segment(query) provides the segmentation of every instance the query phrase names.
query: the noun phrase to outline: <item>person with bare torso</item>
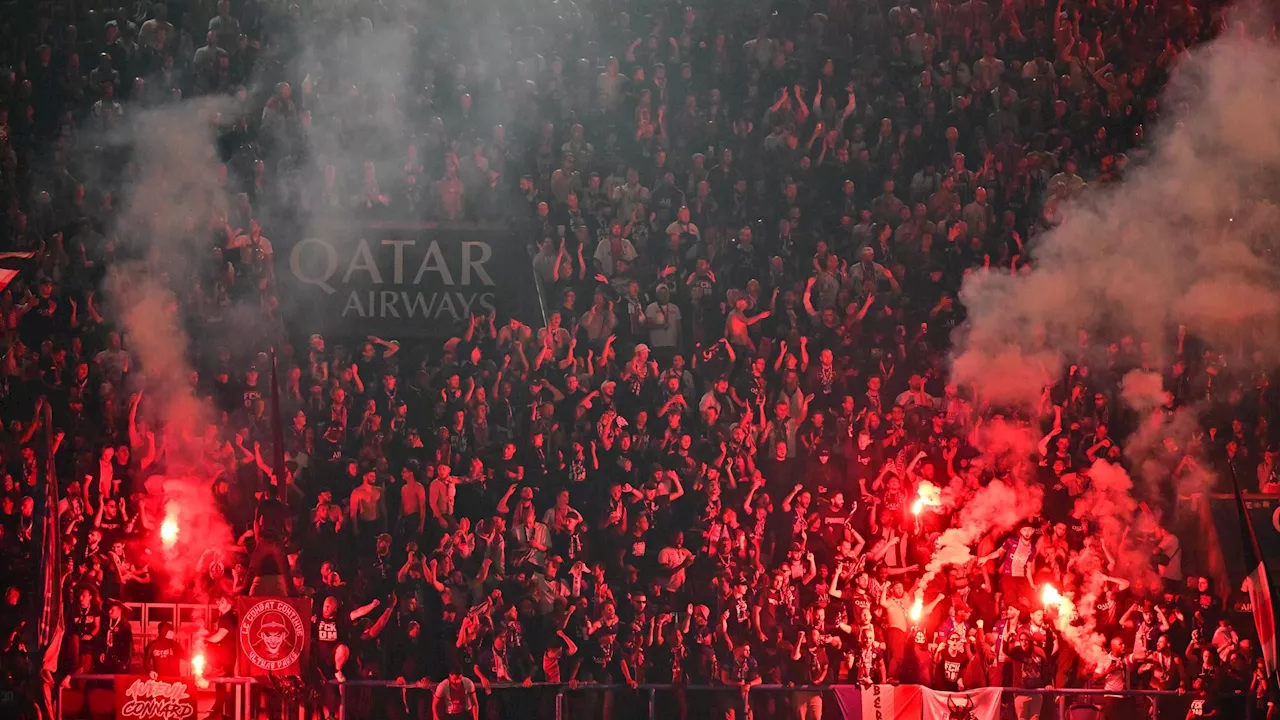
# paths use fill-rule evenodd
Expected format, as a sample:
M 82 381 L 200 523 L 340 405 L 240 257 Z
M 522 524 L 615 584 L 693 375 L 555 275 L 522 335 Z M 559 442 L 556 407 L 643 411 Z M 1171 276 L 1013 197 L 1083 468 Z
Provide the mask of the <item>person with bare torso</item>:
M 464 184 L 457 174 L 457 160 L 451 156 L 446 165 L 446 176 L 439 181 L 438 187 L 441 218 L 449 220 L 457 220 L 462 218 L 464 213 Z
M 725 336 L 735 348 L 745 348 L 754 351 L 755 347 L 753 342 L 749 336 L 749 328 L 756 323 L 767 318 L 771 315 L 771 311 L 767 310 L 754 316 L 748 317 L 746 313 L 748 303 L 745 297 L 740 297 L 735 300 L 733 309 L 729 314 L 726 321 Z
M 386 522 L 386 507 L 382 488 L 376 484 L 376 471 L 369 470 L 364 473 L 362 484 L 352 491 L 349 501 L 352 531 L 357 535 L 375 535 L 383 530 Z
M 402 474 L 404 482 L 401 488 L 400 529 L 401 536 L 414 535 L 421 535 L 424 530 L 426 514 L 426 488 L 419 482 L 412 468 L 406 468 Z

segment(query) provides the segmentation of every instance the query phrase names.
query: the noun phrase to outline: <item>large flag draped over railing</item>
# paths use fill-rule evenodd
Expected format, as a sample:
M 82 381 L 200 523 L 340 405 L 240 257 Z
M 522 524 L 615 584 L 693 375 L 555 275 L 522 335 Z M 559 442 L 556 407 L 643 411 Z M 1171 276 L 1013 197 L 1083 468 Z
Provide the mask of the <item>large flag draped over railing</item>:
M 998 720 L 1000 708 L 1001 688 L 985 688 L 964 692 L 942 692 L 916 685 L 896 685 L 878 684 L 869 686 L 841 685 L 833 687 L 841 719 L 847 720 Z

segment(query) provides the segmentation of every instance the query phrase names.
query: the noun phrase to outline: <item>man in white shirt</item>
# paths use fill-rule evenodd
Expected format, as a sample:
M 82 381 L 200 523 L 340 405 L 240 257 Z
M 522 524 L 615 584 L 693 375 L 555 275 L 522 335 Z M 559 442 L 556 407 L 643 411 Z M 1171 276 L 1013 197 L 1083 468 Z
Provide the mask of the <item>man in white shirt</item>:
M 669 573 L 664 588 L 669 592 L 677 592 L 685 582 L 686 576 L 686 569 L 693 564 L 694 556 L 684 545 L 684 532 L 676 531 L 673 536 L 671 544 L 660 551 L 658 555 L 658 564 Z
M 678 211 L 677 216 L 677 220 L 669 224 L 666 229 L 667 236 L 674 234 L 679 236 L 683 239 L 686 235 L 692 238 L 692 245 L 701 240 L 700 232 L 696 224 L 691 222 L 691 210 L 686 206 L 681 206 Z
M 463 676 L 457 668 L 451 668 L 448 677 L 436 686 L 433 705 L 433 720 L 478 720 L 479 714 L 475 686 L 471 680 Z
M 671 291 L 667 285 L 663 284 L 657 287 L 655 301 L 649 304 L 645 311 L 645 325 L 649 330 L 650 349 L 660 364 L 666 365 L 679 350 L 682 316 L 680 308 L 670 301 Z

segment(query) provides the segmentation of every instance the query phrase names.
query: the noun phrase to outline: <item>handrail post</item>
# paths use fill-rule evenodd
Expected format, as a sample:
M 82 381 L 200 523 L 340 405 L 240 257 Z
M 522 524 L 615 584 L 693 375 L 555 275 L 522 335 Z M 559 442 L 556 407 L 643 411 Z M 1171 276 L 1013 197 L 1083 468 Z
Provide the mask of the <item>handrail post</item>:
M 1067 697 L 1065 693 L 1057 693 L 1058 703 L 1058 716 L 1060 720 L 1067 720 Z
M 339 720 L 346 720 L 345 710 L 346 711 L 346 683 L 339 683 L 339 711 L 338 716 Z
M 564 720 L 564 713 L 565 691 L 562 687 L 557 692 L 555 699 L 555 720 Z
M 656 716 L 656 688 L 650 687 L 648 690 L 648 720 L 655 720 Z

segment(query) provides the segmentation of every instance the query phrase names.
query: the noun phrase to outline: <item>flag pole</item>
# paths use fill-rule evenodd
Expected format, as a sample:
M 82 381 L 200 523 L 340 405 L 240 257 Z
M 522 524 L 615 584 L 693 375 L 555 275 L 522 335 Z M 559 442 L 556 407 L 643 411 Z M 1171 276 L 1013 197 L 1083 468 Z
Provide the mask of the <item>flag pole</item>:
M 287 500 L 286 484 L 284 439 L 280 406 L 280 394 L 277 367 L 277 357 L 273 346 L 270 353 L 271 365 L 271 400 L 270 405 L 273 451 L 273 468 L 277 481 L 274 493 L 276 498 L 280 500 Z

